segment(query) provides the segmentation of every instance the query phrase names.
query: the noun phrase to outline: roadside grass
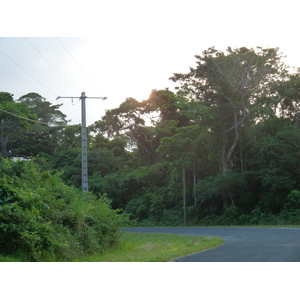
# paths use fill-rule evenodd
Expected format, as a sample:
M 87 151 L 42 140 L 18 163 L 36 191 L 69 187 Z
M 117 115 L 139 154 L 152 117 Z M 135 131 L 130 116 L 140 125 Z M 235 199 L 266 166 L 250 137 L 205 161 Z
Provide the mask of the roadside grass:
M 137 233 L 122 231 L 120 241 L 117 245 L 106 252 L 102 254 L 95 254 L 84 257 L 79 257 L 72 261 L 77 262 L 160 262 L 169 261 L 178 257 L 210 249 L 223 244 L 223 239 L 219 237 L 193 236 L 174 234 L 161 234 L 157 233 L 153 234 L 143 233 Z M 299 225 L 249 225 L 247 226 L 206 226 L 209 227 L 252 227 L 263 228 L 298 227 Z M 0 255 L 0 262 L 24 262 L 27 260 L 23 257 L 5 256 Z M 198 226 L 188 226 L 191 227 L 200 227 Z
M 197 236 L 193 236 L 174 234 L 158 234 L 122 232 L 119 244 L 105 253 L 92 255 L 88 257 L 81 258 L 74 261 L 89 262 L 164 262 L 169 261 L 178 257 L 210 249 L 223 244 L 223 239 L 219 237 Z
M 4 256 L 0 255 L 0 262 L 23 262 L 23 260 L 22 259 L 10 256 Z
M 210 249 L 223 244 L 223 239 L 219 237 L 198 236 L 194 236 L 175 234 L 161 234 L 157 233 L 153 234 L 147 233 L 141 233 L 125 232 L 121 232 L 120 240 L 118 244 L 104 253 L 100 254 L 95 254 L 83 257 L 79 257 L 72 262 L 164 262 L 169 261 L 178 257 Z M 1 256 L 0 254 L 0 262 L 24 262 L 27 260 L 23 257 Z

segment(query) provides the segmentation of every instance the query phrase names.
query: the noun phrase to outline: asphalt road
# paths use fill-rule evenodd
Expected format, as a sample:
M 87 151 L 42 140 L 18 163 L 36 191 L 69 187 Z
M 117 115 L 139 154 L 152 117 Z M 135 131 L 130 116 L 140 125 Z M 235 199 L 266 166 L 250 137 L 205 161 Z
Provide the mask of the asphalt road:
M 286 227 L 278 228 L 263 228 L 241 227 L 236 228 L 230 227 L 202 227 L 164 228 L 140 227 L 138 228 L 127 228 L 123 230 L 134 232 L 157 233 L 165 233 L 201 236 L 218 236 L 224 238 L 224 244 L 215 248 L 175 259 L 172 261 L 181 262 L 300 262 L 300 228 L 290 228 Z

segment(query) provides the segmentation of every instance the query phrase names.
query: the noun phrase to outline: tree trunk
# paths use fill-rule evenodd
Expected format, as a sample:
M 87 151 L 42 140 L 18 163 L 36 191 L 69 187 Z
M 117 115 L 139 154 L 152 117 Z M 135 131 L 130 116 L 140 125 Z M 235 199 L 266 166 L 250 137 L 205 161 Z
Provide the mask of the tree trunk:
M 222 173 L 224 176 L 227 173 L 228 169 L 228 163 L 229 163 L 228 159 L 228 155 L 226 150 L 227 142 L 227 134 L 224 134 L 223 137 L 223 141 L 221 157 Z
M 196 179 L 197 179 L 196 176 L 196 163 L 194 159 L 193 170 L 193 192 L 194 200 L 195 212 L 195 216 L 196 220 L 198 219 L 197 208 L 197 203 L 196 188 L 196 182 L 197 184 Z
M 223 212 L 225 212 L 229 205 L 228 202 L 228 197 L 224 195 L 222 197 L 223 208 Z
M 226 175 L 228 171 L 231 158 L 234 151 L 237 146 L 239 137 L 238 131 L 235 131 L 235 138 L 229 149 L 227 151 L 227 138 L 228 138 L 227 134 L 224 134 L 223 137 L 222 155 L 222 174 L 225 175 Z M 222 196 L 223 207 L 223 211 L 224 211 L 228 208 L 229 204 L 228 203 L 228 199 L 226 196 Z M 231 201 L 233 202 L 232 198 Z
M 186 187 L 185 172 L 185 168 L 183 165 L 183 217 L 184 225 L 186 225 Z
M 1 154 L 2 158 L 6 158 L 7 156 L 7 143 L 8 139 L 7 136 L 4 136 L 3 131 L 3 120 L 1 120 L 0 133 L 0 138 Z
M 193 165 L 193 187 L 194 201 L 194 205 L 196 205 L 196 192 L 195 194 L 196 188 L 196 164 L 194 160 Z

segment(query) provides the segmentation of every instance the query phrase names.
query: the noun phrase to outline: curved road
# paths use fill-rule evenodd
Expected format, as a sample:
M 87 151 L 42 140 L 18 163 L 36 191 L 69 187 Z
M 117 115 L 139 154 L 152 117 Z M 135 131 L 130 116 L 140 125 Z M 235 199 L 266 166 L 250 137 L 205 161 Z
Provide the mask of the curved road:
M 276 228 L 228 227 L 201 227 L 165 228 L 139 227 L 137 228 L 125 228 L 124 230 L 133 232 L 156 233 L 163 233 L 206 236 L 218 236 L 224 238 L 224 244 L 215 248 L 175 259 L 172 261 L 183 262 L 300 262 L 300 228 L 290 228 L 284 227 L 280 228 Z

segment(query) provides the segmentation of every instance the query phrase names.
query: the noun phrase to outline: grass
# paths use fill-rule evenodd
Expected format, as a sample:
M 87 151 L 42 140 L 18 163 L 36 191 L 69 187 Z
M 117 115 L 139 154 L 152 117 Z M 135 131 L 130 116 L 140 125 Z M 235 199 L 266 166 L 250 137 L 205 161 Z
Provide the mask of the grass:
M 74 262 L 162 262 L 169 261 L 178 257 L 210 249 L 223 244 L 223 239 L 219 237 L 193 236 L 174 234 L 155 234 L 143 233 L 121 232 L 120 242 L 115 246 L 102 254 L 95 254 L 75 259 Z M 11 256 L 0 256 L 0 262 L 21 262 L 25 260 Z
M 124 232 L 121 233 L 120 242 L 114 247 L 102 254 L 96 254 L 84 257 L 80 257 L 74 260 L 77 262 L 162 262 L 169 261 L 178 257 L 210 249 L 223 244 L 223 239 L 219 237 L 193 236 L 174 234 L 157 234 Z M 296 225 L 254 225 L 250 226 L 225 226 L 228 227 L 257 227 L 261 228 L 294 227 L 300 227 Z M 0 256 L 0 262 L 20 262 L 25 261 L 24 258 L 9 256 Z M 223 226 L 210 226 L 213 227 L 225 227 Z
M 10 256 L 4 256 L 0 255 L 0 262 L 20 262 L 24 261 L 19 258 L 17 258 Z
M 188 236 L 176 234 L 154 234 L 142 233 L 122 232 L 120 243 L 114 248 L 103 254 L 98 254 L 76 260 L 77 261 L 102 262 L 162 262 L 169 261 L 178 257 L 210 249 L 223 244 L 223 238 L 215 237 Z

